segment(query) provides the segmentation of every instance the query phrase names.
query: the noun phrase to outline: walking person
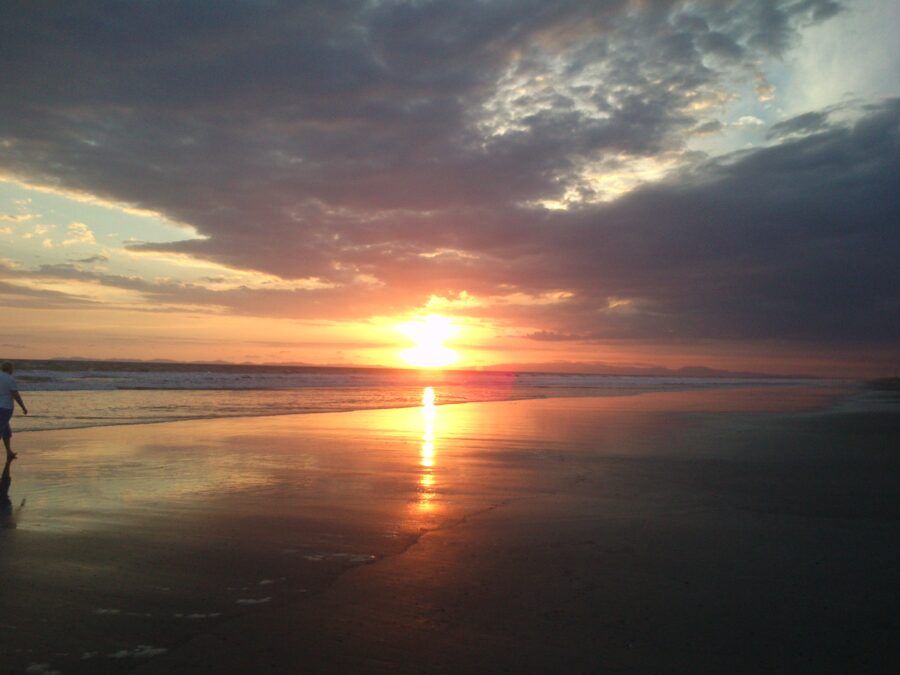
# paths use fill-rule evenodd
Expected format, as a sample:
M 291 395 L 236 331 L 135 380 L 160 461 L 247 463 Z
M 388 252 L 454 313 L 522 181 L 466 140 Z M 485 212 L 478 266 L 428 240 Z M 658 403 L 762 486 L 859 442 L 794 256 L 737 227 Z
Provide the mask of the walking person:
M 14 409 L 14 402 L 18 403 L 23 413 L 27 416 L 28 412 L 18 391 L 18 386 L 13 376 L 13 364 L 4 361 L 0 367 L 0 432 L 6 451 L 7 460 L 14 459 L 17 455 L 11 449 L 11 439 L 12 433 L 10 422 Z

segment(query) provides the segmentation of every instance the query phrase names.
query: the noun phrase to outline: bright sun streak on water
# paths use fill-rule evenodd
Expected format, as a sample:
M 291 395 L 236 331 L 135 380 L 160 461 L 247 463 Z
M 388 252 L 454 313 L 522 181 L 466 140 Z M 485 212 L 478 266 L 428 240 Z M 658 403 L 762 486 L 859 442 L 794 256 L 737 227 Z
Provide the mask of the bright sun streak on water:
M 432 511 L 435 505 L 433 501 L 436 495 L 435 462 L 435 425 L 437 413 L 436 408 L 436 395 L 432 386 L 424 387 L 422 399 L 423 429 L 422 442 L 420 452 L 420 462 L 421 472 L 418 489 L 419 497 L 417 504 L 420 512 L 426 513 Z
M 436 315 L 430 315 L 421 319 L 409 322 L 400 326 L 399 330 L 414 342 L 415 346 L 400 353 L 400 357 L 407 363 L 412 366 L 424 368 L 438 368 L 450 365 L 459 359 L 457 352 L 445 346 L 444 342 L 458 333 L 458 327 L 454 326 L 449 318 Z

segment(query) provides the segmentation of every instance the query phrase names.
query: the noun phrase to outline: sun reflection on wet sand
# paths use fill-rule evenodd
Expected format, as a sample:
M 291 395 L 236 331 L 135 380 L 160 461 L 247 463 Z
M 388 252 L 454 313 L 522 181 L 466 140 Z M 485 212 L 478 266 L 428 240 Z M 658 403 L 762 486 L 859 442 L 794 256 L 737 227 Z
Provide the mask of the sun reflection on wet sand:
M 429 386 L 423 389 L 422 406 L 423 430 L 419 464 L 421 468 L 420 478 L 417 490 L 418 494 L 417 506 L 420 511 L 425 512 L 433 511 L 434 506 L 433 500 L 436 492 L 434 471 L 435 453 L 435 423 L 437 415 L 437 409 L 435 403 L 436 397 L 433 387 Z

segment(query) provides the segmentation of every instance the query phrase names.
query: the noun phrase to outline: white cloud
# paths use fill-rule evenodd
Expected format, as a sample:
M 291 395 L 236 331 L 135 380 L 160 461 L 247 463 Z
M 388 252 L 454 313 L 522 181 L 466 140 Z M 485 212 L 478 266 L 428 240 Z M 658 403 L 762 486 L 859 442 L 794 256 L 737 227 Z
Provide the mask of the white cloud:
M 92 231 L 84 223 L 76 222 L 72 222 L 67 227 L 69 238 L 63 241 L 63 245 L 67 246 L 82 243 L 95 243 L 95 237 Z
M 35 218 L 35 215 L 31 214 L 0 214 L 0 221 L 11 222 L 24 222 Z
M 738 120 L 730 125 L 736 127 L 760 127 L 765 126 L 764 121 L 755 116 L 750 115 L 740 116 Z

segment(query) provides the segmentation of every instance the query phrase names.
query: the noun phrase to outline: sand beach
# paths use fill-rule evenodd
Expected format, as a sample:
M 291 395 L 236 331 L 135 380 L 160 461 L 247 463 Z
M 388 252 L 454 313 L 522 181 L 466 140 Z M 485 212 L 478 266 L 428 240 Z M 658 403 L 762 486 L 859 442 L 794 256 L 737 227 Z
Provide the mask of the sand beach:
M 11 509 L 0 532 L 0 646 L 3 672 L 790 672 L 886 672 L 896 663 L 898 520 L 900 418 L 892 405 L 860 404 L 848 390 L 798 387 L 655 393 L 642 395 L 495 402 L 337 413 L 191 421 L 17 434 L 9 488 Z

